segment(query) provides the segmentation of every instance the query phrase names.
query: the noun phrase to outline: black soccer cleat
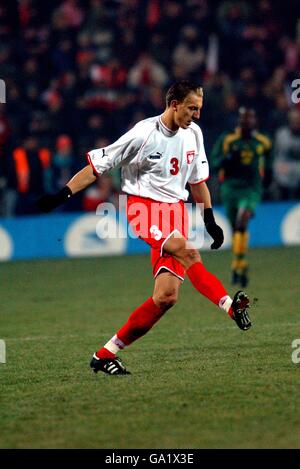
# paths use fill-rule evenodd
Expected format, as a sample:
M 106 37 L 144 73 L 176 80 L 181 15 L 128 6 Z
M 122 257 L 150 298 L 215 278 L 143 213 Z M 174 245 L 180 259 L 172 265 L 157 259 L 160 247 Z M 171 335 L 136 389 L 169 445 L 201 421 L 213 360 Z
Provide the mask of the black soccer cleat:
M 122 363 L 121 358 L 117 357 L 113 359 L 107 358 L 109 359 L 101 359 L 96 356 L 96 354 L 94 354 L 90 363 L 90 366 L 96 374 L 99 370 L 110 375 L 123 375 L 130 374 Z
M 231 306 L 233 311 L 233 319 L 241 330 L 248 330 L 251 326 L 251 322 L 250 318 L 248 314 L 248 309 L 250 306 L 250 301 L 246 293 L 242 291 L 238 291 L 235 295 Z

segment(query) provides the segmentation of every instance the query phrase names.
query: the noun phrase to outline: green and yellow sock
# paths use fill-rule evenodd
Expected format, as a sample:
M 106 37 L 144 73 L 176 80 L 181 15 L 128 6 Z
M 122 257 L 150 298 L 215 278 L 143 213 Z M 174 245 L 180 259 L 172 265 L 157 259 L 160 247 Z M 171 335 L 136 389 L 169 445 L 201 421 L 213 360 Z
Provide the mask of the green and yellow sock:
M 248 268 L 248 262 L 246 259 L 246 254 L 248 250 L 249 234 L 247 231 L 234 231 L 232 241 L 232 246 L 233 258 L 231 266 L 232 271 L 239 273 L 245 272 Z

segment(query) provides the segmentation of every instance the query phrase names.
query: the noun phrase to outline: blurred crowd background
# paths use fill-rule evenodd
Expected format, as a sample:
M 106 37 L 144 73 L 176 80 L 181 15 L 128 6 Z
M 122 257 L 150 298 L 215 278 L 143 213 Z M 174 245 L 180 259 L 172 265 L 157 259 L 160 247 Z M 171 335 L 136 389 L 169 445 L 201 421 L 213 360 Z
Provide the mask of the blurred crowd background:
M 45 1 L 26 0 L 1 0 L 0 5 L 0 77 L 6 84 L 6 104 L 0 104 L 0 216 L 35 214 L 35 198 L 44 191 L 56 191 L 65 185 L 72 175 L 86 164 L 85 155 L 88 150 L 108 144 L 116 139 L 139 120 L 161 113 L 165 106 L 165 91 L 174 80 L 192 79 L 204 86 L 204 105 L 200 124 L 203 131 L 208 158 L 213 145 L 220 133 L 236 127 L 239 106 L 250 106 L 256 110 L 259 130 L 272 138 L 273 173 L 265 185 L 264 199 L 269 200 L 294 199 L 300 197 L 300 102 L 300 93 L 292 88 L 292 81 L 300 78 L 300 9 L 298 1 L 242 0 L 209 1 L 205 0 L 58 0 Z M 82 194 L 73 198 L 62 210 L 94 210 L 102 200 L 116 202 L 120 186 L 120 173 L 116 171 L 110 175 L 102 177 Z M 219 203 L 217 178 L 213 173 L 210 182 L 214 202 Z M 289 163 L 294 177 L 287 177 Z

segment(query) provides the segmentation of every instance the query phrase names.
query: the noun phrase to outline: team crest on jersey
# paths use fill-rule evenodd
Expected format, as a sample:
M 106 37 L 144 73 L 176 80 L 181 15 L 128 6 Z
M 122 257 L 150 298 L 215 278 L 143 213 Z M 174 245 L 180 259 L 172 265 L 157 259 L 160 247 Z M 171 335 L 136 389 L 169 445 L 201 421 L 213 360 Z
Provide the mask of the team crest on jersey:
M 186 155 L 187 159 L 187 163 L 190 164 L 193 162 L 195 155 L 195 151 L 193 150 L 191 151 L 187 151 Z

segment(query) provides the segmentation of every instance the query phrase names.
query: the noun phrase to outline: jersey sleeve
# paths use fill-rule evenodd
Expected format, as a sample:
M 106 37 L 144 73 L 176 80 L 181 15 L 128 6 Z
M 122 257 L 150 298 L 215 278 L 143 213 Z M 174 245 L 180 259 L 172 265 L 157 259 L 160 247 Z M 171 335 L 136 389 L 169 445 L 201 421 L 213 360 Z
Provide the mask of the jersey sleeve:
M 137 155 L 143 143 L 142 127 L 139 123 L 123 135 L 115 142 L 105 147 L 91 150 L 87 154 L 88 163 L 92 166 L 94 173 L 97 176 L 109 171 L 114 168 L 122 166 Z
M 192 185 L 198 184 L 205 181 L 209 178 L 209 165 L 207 159 L 205 150 L 204 145 L 203 135 L 201 129 L 198 127 L 199 130 L 196 131 L 196 136 L 198 149 L 198 153 L 195 160 L 195 164 L 188 180 L 188 183 Z
M 258 147 L 259 153 L 259 168 L 260 174 L 263 180 L 264 187 L 268 187 L 271 184 L 273 176 L 273 143 L 271 139 L 267 135 L 258 133 L 257 137 L 259 141 L 262 144 L 262 148 Z
M 260 140 L 263 144 L 264 150 L 264 165 L 266 170 L 271 170 L 273 161 L 273 143 L 272 141 L 267 135 L 259 134 Z

